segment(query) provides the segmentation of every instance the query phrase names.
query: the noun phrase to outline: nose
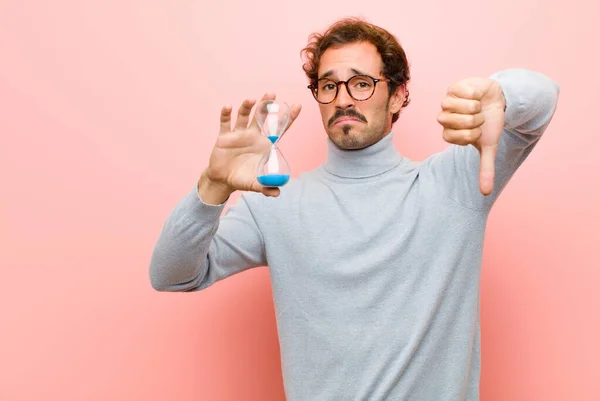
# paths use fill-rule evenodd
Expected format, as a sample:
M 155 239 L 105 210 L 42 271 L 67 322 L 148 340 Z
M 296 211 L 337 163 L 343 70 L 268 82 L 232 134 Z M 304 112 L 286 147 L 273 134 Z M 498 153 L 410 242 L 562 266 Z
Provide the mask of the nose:
M 348 92 L 346 84 L 342 83 L 338 86 L 338 93 L 335 102 L 336 108 L 342 109 L 346 109 L 354 106 L 354 100 Z

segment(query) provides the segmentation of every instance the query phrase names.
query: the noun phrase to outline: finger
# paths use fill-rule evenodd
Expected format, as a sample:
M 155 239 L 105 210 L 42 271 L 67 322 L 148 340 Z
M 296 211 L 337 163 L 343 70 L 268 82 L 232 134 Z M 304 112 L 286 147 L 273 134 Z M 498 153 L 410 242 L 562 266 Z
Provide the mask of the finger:
M 481 126 L 484 122 L 485 118 L 483 113 L 471 114 L 461 114 L 457 113 L 441 112 L 437 118 L 438 122 L 445 128 L 448 128 L 457 130 L 470 129 L 474 129 Z
M 469 79 L 463 80 L 451 85 L 448 89 L 448 93 L 455 96 L 460 98 L 469 99 L 480 100 L 486 92 L 488 83 L 484 79 L 476 78 Z
M 268 187 L 261 185 L 256 179 L 252 184 L 251 189 L 252 191 L 262 193 L 266 196 L 277 197 L 280 193 L 280 189 L 277 187 Z
M 264 187 L 262 191 L 262 192 L 265 196 L 274 197 L 278 197 L 280 194 L 280 188 L 272 187 Z
M 243 102 L 240 108 L 239 108 L 236 122 L 234 130 L 243 130 L 247 129 L 249 118 L 250 113 L 256 101 L 252 99 L 247 99 L 243 101 Z
M 497 145 L 490 145 L 488 146 L 482 146 L 480 151 L 481 155 L 480 169 L 479 182 L 480 186 L 480 190 L 483 195 L 488 195 L 492 193 L 493 188 L 494 184 L 495 170 L 495 159 L 498 147 Z
M 261 99 L 260 102 L 267 100 L 275 100 L 277 96 L 273 93 L 265 93 Z M 260 128 L 256 119 L 256 114 L 255 114 L 250 124 L 249 128 L 252 129 L 260 131 Z
M 445 112 L 463 114 L 468 114 L 470 115 L 479 113 L 482 111 L 481 102 L 477 100 L 461 98 L 453 96 L 446 96 L 442 102 L 441 108 Z
M 230 105 L 226 105 L 221 109 L 220 118 L 220 134 L 223 134 L 231 131 L 231 114 L 232 108 Z
M 454 144 L 465 146 L 469 144 L 473 144 L 482 136 L 482 131 L 480 127 L 468 130 L 461 130 L 449 129 L 447 128 L 443 130 L 443 139 L 447 142 Z

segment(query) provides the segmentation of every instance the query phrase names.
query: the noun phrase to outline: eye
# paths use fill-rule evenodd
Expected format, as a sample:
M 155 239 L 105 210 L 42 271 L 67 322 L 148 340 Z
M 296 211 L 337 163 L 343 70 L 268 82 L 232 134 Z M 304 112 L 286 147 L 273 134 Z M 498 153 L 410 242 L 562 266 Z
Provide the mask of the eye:
M 372 87 L 372 83 L 365 79 L 357 79 L 353 84 L 354 87 L 358 89 L 369 89 Z
M 326 83 L 322 83 L 319 87 L 319 90 L 326 92 L 334 91 L 336 87 L 336 86 L 334 83 L 330 82 L 324 82 Z

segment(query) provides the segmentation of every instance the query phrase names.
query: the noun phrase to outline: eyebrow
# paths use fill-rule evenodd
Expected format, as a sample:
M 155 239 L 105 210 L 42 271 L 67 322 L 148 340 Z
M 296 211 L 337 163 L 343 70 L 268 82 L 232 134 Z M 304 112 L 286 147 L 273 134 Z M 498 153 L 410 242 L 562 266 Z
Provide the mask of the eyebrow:
M 329 70 L 320 77 L 317 79 L 321 79 L 328 78 L 335 74 L 336 73 L 332 70 Z M 361 71 L 354 68 L 351 68 L 351 70 L 354 74 L 361 75 L 369 75 L 366 73 Z

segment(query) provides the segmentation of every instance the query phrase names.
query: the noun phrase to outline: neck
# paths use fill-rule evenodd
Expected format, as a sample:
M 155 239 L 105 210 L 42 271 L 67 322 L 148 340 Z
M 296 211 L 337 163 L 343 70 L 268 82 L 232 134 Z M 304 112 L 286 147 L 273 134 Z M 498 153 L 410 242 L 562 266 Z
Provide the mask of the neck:
M 362 149 L 356 150 L 349 150 L 341 149 L 328 138 L 328 151 L 327 160 L 324 166 L 325 170 L 334 175 L 347 178 L 365 178 L 381 174 L 395 167 L 401 162 L 403 158 L 397 151 L 393 142 L 393 132 L 390 132 L 374 144 Z

